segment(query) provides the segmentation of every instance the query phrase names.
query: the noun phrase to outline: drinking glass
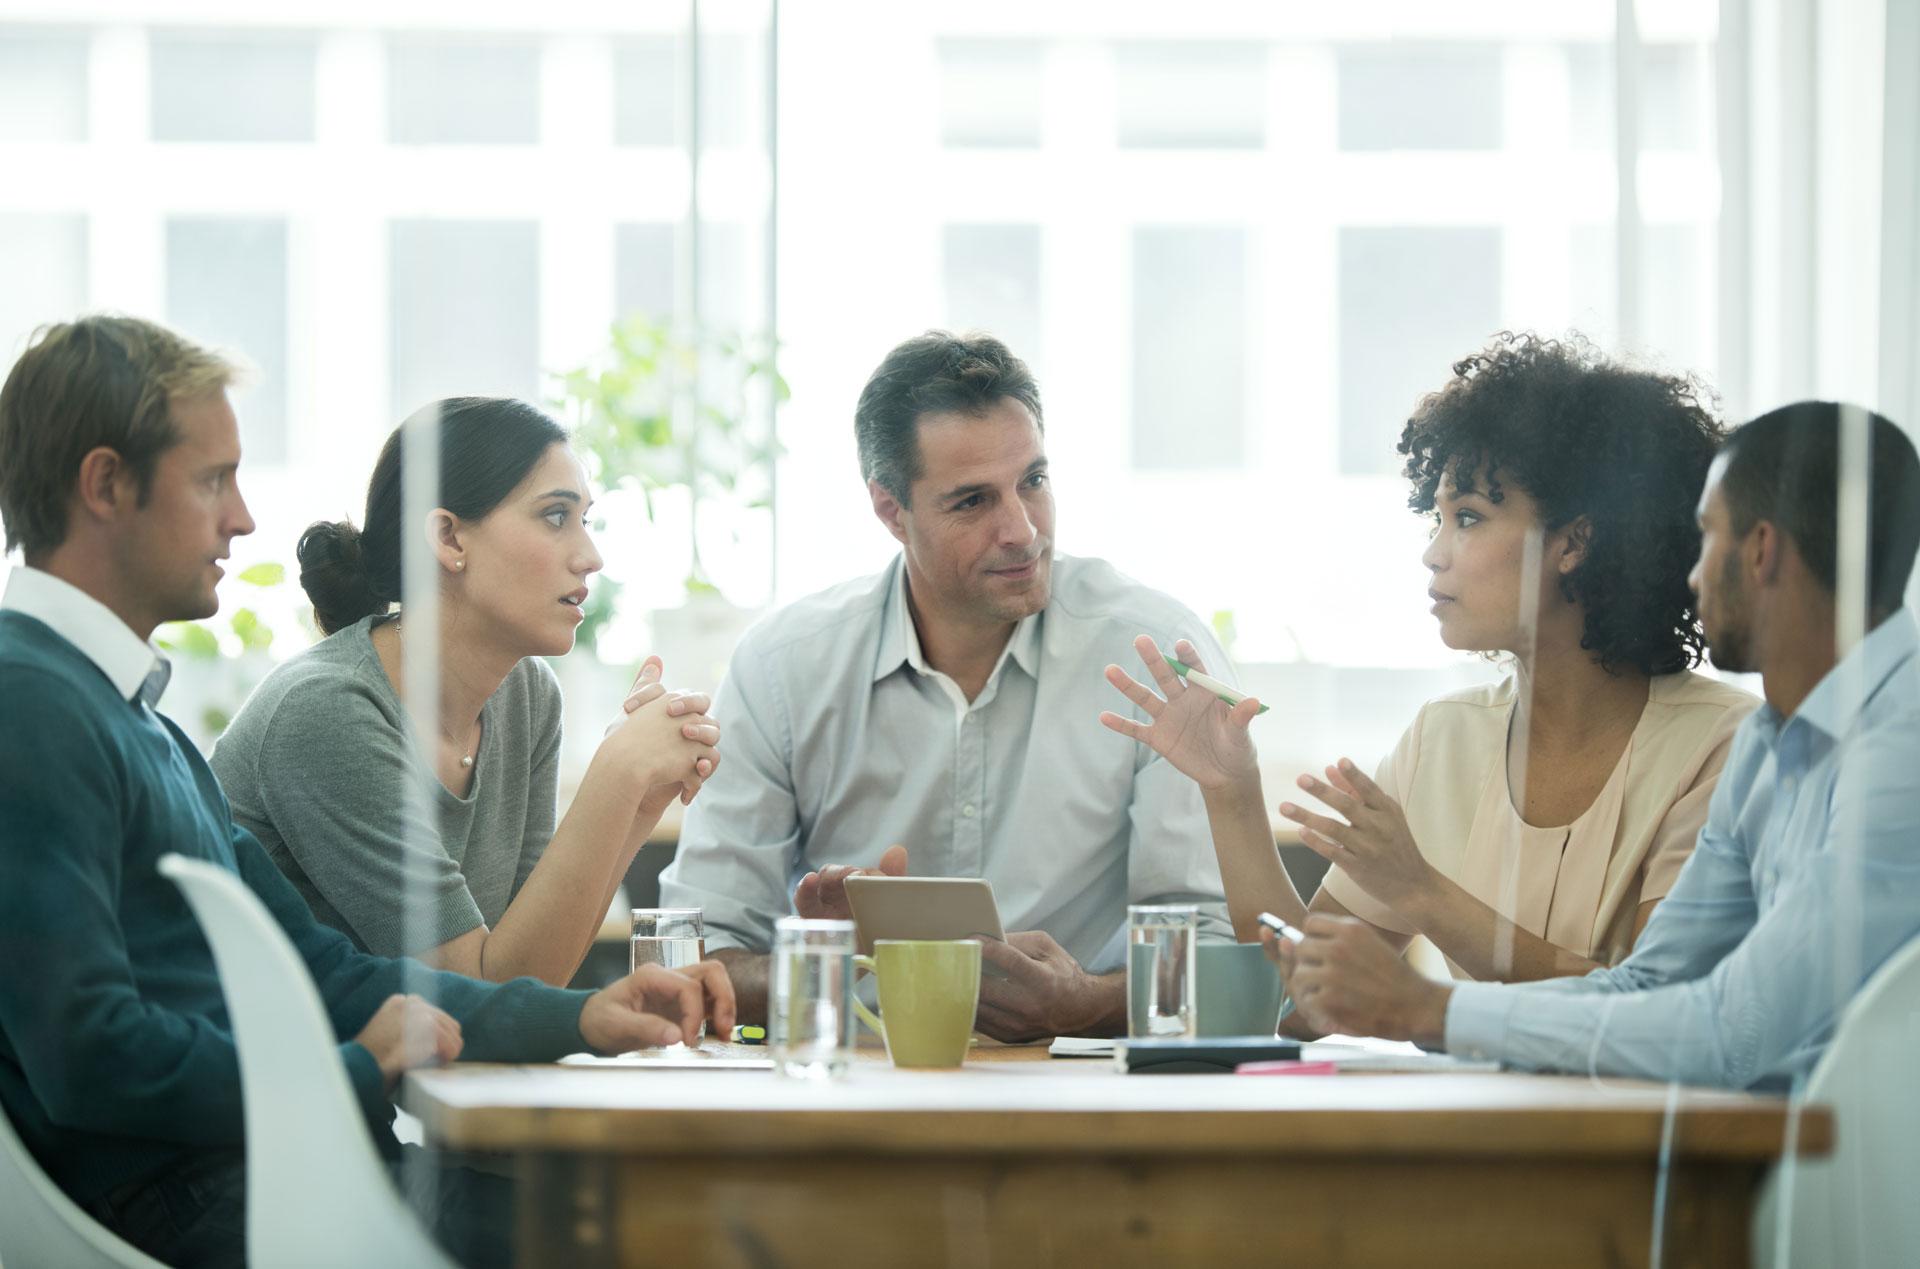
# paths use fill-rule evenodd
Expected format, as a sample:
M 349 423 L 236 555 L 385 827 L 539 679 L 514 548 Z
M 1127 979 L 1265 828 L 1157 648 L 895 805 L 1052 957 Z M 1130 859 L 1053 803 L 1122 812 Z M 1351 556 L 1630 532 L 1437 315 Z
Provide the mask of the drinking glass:
M 677 971 L 705 959 L 703 910 L 699 908 L 636 908 L 631 910 L 630 972 L 650 963 Z M 703 1017 L 699 1030 L 692 1043 L 697 1044 L 706 1037 L 706 1024 Z
M 1130 1037 L 1197 1037 L 1198 1014 L 1194 1007 L 1198 913 L 1197 905 L 1131 905 L 1128 910 L 1127 986 Z
M 785 917 L 776 922 L 772 955 L 772 977 L 769 1007 L 770 1045 L 777 1072 L 794 1078 L 827 1079 L 843 1075 L 850 1065 L 855 1039 L 856 1016 L 852 1008 L 854 968 L 855 930 L 853 922 Z

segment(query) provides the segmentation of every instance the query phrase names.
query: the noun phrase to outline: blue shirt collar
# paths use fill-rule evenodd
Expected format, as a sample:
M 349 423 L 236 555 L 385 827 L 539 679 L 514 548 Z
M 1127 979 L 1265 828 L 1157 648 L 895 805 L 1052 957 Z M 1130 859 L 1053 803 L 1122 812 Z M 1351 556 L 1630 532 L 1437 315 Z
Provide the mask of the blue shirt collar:
M 1850 731 L 1862 710 L 1895 671 L 1920 649 L 1920 627 L 1912 613 L 1903 607 L 1891 614 L 1819 680 L 1790 719 L 1783 719 L 1769 705 L 1761 711 L 1776 733 L 1798 720 L 1835 739 Z

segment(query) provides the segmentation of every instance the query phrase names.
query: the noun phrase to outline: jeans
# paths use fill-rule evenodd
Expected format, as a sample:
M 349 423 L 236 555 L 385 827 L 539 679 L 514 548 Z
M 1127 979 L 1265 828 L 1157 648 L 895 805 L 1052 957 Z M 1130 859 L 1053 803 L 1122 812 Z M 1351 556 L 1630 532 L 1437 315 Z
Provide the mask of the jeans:
M 167 1265 L 202 1269 L 245 1269 L 245 1161 L 241 1150 L 218 1150 L 193 1153 L 160 1174 L 124 1186 L 90 1205 L 90 1214 L 124 1240 Z M 505 1176 L 447 1164 L 443 1157 L 410 1144 L 387 1166 L 401 1194 L 449 1256 L 472 1269 L 506 1269 L 512 1262 L 514 1186 Z

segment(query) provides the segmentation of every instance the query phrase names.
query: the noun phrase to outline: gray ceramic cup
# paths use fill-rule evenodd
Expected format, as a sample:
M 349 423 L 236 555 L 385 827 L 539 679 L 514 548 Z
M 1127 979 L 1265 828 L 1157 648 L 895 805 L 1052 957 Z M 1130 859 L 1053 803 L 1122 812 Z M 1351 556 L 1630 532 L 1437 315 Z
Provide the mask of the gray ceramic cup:
M 1278 969 L 1257 944 L 1201 944 L 1197 949 L 1197 986 L 1194 994 L 1199 1036 L 1274 1036 L 1280 1018 L 1286 992 Z

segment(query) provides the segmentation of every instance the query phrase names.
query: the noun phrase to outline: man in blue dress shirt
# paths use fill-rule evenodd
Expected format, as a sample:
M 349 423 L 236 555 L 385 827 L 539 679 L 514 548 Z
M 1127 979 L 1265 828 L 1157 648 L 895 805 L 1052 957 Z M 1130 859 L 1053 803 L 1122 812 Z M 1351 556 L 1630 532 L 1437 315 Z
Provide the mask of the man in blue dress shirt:
M 1207 665 L 1226 663 L 1210 632 L 1186 607 L 1098 560 L 1053 551 L 1055 512 L 1038 387 L 1023 362 L 992 336 L 931 332 L 895 347 L 868 380 L 855 411 L 855 432 L 873 513 L 902 549 L 886 570 L 795 602 L 761 622 L 739 643 L 715 703 L 728 728 L 728 758 L 687 813 L 676 858 L 662 878 L 662 902 L 705 909 L 709 945 L 732 972 L 744 1014 L 765 1008 L 767 954 L 775 918 L 788 913 L 845 916 L 844 877 L 861 868 L 928 875 L 989 879 L 1009 940 L 986 943 L 982 955 L 1003 974 L 982 980 L 978 1025 L 1000 1039 L 1125 1031 L 1121 942 L 1129 903 L 1190 903 L 1201 907 L 1202 938 L 1232 938 L 1199 788 L 1146 748 L 1099 726 L 1109 701 L 1099 667 L 1133 654 L 1133 639 L 1144 631 L 1166 648 L 1189 639 Z
M 1711 469 L 1699 508 L 1704 543 L 1691 577 L 1714 661 L 1720 668 L 1761 673 L 1766 704 L 1741 725 L 1692 857 L 1627 960 L 1584 977 L 1525 984 L 1437 983 L 1420 978 L 1359 922 L 1315 916 L 1300 946 L 1268 941 L 1307 1020 L 1321 1030 L 1404 1039 L 1526 1068 L 1630 1076 L 1737 1088 L 1782 1086 L 1820 1059 L 1847 1004 L 1872 972 L 1920 932 L 1920 627 L 1901 603 L 1920 540 L 1920 465 L 1911 442 L 1890 421 L 1854 407 L 1807 401 L 1765 414 L 1734 433 Z M 1860 496 L 1867 511 L 1864 593 L 1849 589 L 1838 543 Z M 1869 443 L 1870 480 L 1842 505 L 1842 435 L 1847 427 Z M 1852 593 L 1864 607 L 1864 637 L 1842 648 L 1836 596 Z

